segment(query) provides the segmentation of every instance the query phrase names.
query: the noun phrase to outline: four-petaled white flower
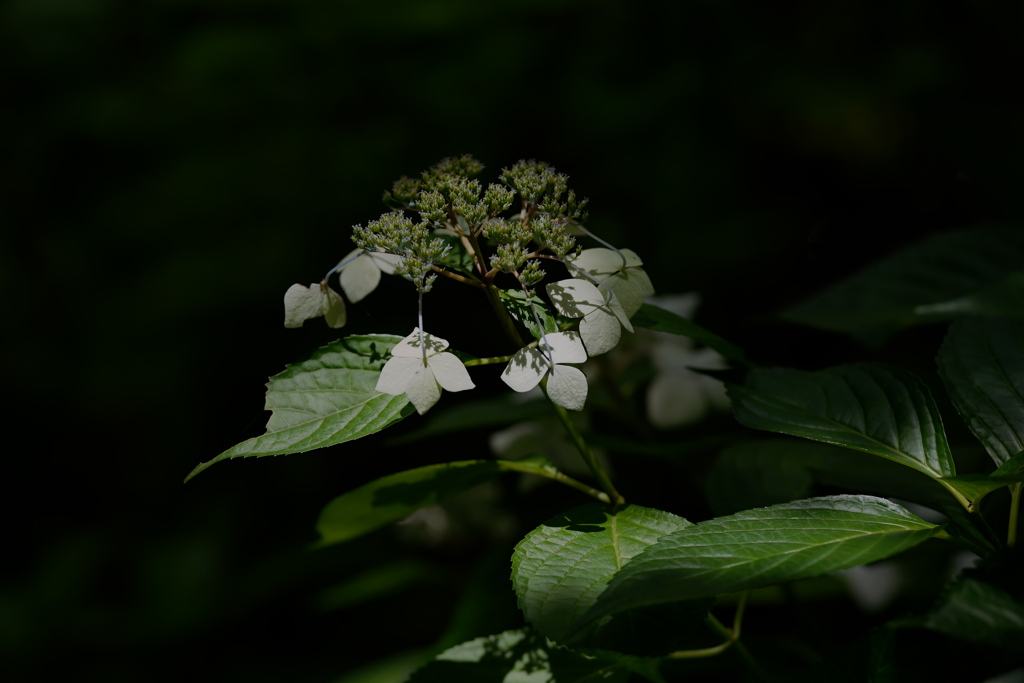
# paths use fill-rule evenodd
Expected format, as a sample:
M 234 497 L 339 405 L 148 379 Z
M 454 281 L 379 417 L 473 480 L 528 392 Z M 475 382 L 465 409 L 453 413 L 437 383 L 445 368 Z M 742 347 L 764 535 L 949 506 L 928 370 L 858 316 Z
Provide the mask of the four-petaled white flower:
M 629 249 L 622 249 L 618 252 L 605 248 L 590 248 L 582 251 L 578 256 L 571 260 L 572 264 L 598 279 L 612 289 L 627 317 L 632 317 L 642 305 L 645 297 L 654 294 L 654 288 L 648 276 L 642 268 L 642 261 L 636 253 Z
M 447 341 L 425 333 L 422 336 L 423 348 L 418 327 L 413 333 L 399 342 L 391 351 L 391 357 L 384 366 L 376 386 L 376 391 L 393 395 L 406 394 L 419 414 L 423 414 L 439 400 L 442 388 L 451 391 L 461 391 L 475 388 L 464 365 L 454 354 L 443 351 L 450 345 Z
M 613 293 L 609 291 L 607 301 L 601 289 L 583 279 L 567 279 L 548 285 L 546 289 L 554 305 L 561 314 L 573 318 L 581 318 L 579 331 L 588 354 L 594 356 L 606 353 L 618 344 L 623 326 L 632 333 L 633 329 L 627 316 Z
M 583 410 L 588 388 L 586 377 L 580 370 L 564 363 L 583 363 L 588 357 L 578 332 L 559 332 L 545 335 L 537 344 L 545 348 L 524 347 L 513 356 L 502 375 L 503 381 L 516 392 L 530 391 L 547 375 L 547 395 L 555 404 L 571 410 Z
M 284 327 L 289 328 L 301 328 L 305 320 L 323 316 L 330 327 L 337 328 L 344 326 L 346 319 L 346 311 L 344 302 L 340 294 L 330 288 L 325 280 L 318 284 L 314 283 L 308 287 L 298 284 L 292 285 L 287 291 L 284 297 L 285 311 L 285 318 Z
M 395 273 L 395 266 L 402 261 L 402 257 L 394 254 L 377 252 L 368 252 L 358 249 L 347 254 L 340 263 L 353 259 L 339 269 L 341 286 L 351 302 L 355 303 L 363 299 L 377 287 L 381 279 L 381 273 L 390 275 Z

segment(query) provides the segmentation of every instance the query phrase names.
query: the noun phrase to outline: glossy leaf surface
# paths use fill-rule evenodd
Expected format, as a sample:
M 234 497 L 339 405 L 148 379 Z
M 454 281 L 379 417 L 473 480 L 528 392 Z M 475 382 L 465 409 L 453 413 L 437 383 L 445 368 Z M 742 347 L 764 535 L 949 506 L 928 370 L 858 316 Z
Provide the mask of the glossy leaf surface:
M 952 324 L 937 358 L 940 373 L 954 404 L 977 438 L 982 442 L 997 465 L 1001 465 L 1024 449 L 1024 320 L 976 317 L 959 319 Z
M 1008 593 L 987 583 L 971 578 L 962 578 L 950 586 L 933 610 L 922 617 L 903 620 L 896 624 L 902 626 L 916 626 L 935 630 L 957 638 L 1016 650 L 1024 652 L 1024 603 L 1015 600 Z
M 696 599 L 815 576 L 883 559 L 915 546 L 933 535 L 937 528 L 888 500 L 867 496 L 834 496 L 802 500 L 713 519 L 670 533 L 632 559 L 610 582 L 608 587 L 580 622 L 584 623 L 617 612 L 646 605 Z
M 633 505 L 621 508 L 613 515 L 607 506 L 595 503 L 576 508 L 546 522 L 527 535 L 516 547 L 513 557 L 512 581 L 526 619 L 548 637 L 561 641 L 582 626 L 581 618 L 597 600 L 609 582 L 631 559 L 667 534 L 690 526 L 690 522 L 669 513 Z
M 307 360 L 287 366 L 285 370 L 269 379 L 265 408 L 272 412 L 265 434 L 247 440 L 225 451 L 212 460 L 202 463 L 191 472 L 186 481 L 214 463 L 231 458 L 279 455 L 303 452 L 338 444 L 377 432 L 409 415 L 413 409 L 405 395 L 393 396 L 375 391 L 375 386 L 391 349 L 402 338 L 394 335 L 349 336 L 319 349 Z
M 857 364 L 835 367 L 817 372 L 806 372 L 788 369 L 756 369 L 750 372 L 745 385 L 729 384 L 729 392 L 738 421 L 749 427 L 788 434 L 865 451 L 909 466 L 935 478 L 955 476 L 954 464 L 947 444 L 940 417 L 928 389 L 920 380 L 900 368 L 873 364 Z

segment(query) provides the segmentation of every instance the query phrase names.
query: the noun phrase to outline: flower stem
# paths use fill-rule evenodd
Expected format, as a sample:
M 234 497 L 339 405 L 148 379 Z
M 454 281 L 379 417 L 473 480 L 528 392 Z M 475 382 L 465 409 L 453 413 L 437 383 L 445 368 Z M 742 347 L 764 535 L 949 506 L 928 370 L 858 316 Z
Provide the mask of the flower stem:
M 1007 547 L 1015 547 L 1020 507 L 1020 504 L 1023 482 L 1018 482 L 1011 487 L 1011 501 L 1008 526 L 1007 539 Z
M 614 506 L 622 506 L 626 500 L 618 493 L 607 474 L 598 462 L 596 457 L 576 427 L 572 422 L 565 407 L 552 403 L 561 422 L 577 449 Z M 542 387 L 546 388 L 546 381 L 542 381 Z

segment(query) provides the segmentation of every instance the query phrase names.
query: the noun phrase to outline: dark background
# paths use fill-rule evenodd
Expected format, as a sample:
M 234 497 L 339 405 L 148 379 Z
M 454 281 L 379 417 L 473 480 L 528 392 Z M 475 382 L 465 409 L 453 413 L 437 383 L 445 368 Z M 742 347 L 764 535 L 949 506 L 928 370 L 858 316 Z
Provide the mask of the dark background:
M 428 647 L 439 639 L 482 552 L 471 543 L 431 549 L 384 532 L 332 551 L 308 553 L 316 515 L 330 498 L 378 475 L 431 460 L 485 456 L 482 438 L 388 449 L 380 438 L 293 457 L 222 463 L 184 487 L 181 481 L 194 465 L 263 430 L 263 384 L 268 376 L 337 335 L 317 320 L 301 330 L 283 330 L 281 298 L 289 284 L 314 282 L 350 248 L 349 228 L 381 214 L 380 194 L 400 175 L 415 175 L 444 156 L 471 153 L 488 165 L 487 181 L 518 158 L 544 159 L 572 177 L 571 186 L 591 200 L 591 230 L 641 254 L 659 293 L 699 290 L 705 298 L 698 321 L 748 348 L 763 362 L 813 367 L 843 355 L 852 343 L 771 323 L 771 314 L 885 253 L 933 231 L 1021 217 L 1024 131 L 1018 80 L 1005 67 L 1022 63 L 1018 2 L 795 2 L 780 10 L 758 2 L 688 2 L 405 0 L 387 3 L 328 0 L 10 0 L 0 9 L 3 103 L 0 107 L 0 282 L 3 286 L 4 488 L 4 548 L 0 574 L 0 666 L 16 680 L 251 680 L 328 681 L 391 652 Z M 392 591 L 343 611 L 325 606 L 322 592 L 376 565 L 405 562 L 411 554 L 424 570 Z M 415 308 L 409 288 L 392 283 L 349 311 L 349 332 L 403 332 Z M 504 559 L 512 541 L 548 511 L 541 502 L 493 552 Z M 516 626 L 514 607 L 494 608 L 493 631 Z M 505 582 L 507 558 L 492 572 Z

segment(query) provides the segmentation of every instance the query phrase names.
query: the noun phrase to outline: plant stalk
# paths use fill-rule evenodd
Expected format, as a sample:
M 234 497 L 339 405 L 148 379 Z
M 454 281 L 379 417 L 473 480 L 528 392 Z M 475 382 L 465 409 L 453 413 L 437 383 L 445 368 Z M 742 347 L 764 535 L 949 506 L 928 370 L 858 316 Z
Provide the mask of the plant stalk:
M 1007 547 L 1015 547 L 1019 516 L 1021 495 L 1024 482 L 1018 482 L 1011 487 L 1011 501 L 1008 524 L 1007 541 Z
M 598 490 L 570 477 L 556 469 L 550 471 L 546 470 L 539 470 L 535 467 L 515 461 L 509 461 L 501 460 L 498 464 L 502 470 L 513 471 L 517 471 L 546 477 L 558 482 L 565 484 L 597 499 L 607 504 L 611 503 L 609 496 L 604 492 Z
M 565 407 L 552 403 L 561 422 L 579 452 L 604 491 L 608 496 L 613 505 L 617 507 L 625 503 L 625 499 L 618 493 L 607 474 L 598 462 L 596 457 L 576 427 L 572 422 Z M 546 378 L 541 382 L 546 392 Z

